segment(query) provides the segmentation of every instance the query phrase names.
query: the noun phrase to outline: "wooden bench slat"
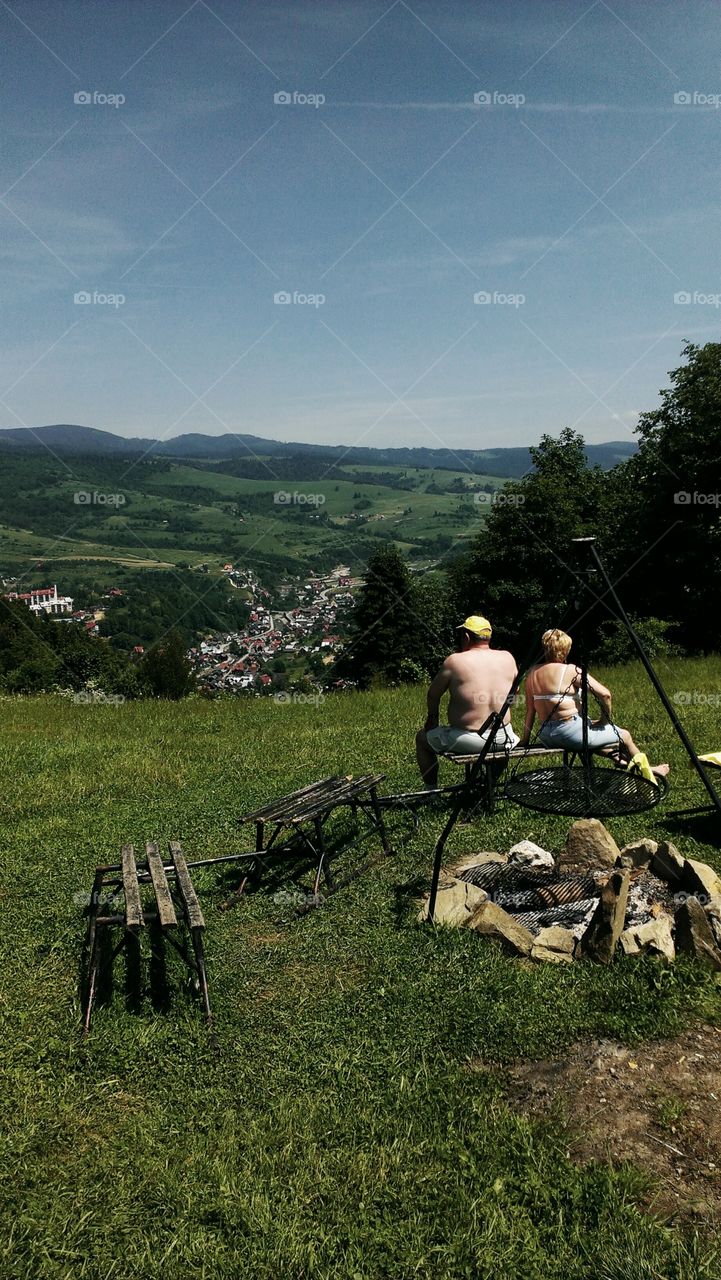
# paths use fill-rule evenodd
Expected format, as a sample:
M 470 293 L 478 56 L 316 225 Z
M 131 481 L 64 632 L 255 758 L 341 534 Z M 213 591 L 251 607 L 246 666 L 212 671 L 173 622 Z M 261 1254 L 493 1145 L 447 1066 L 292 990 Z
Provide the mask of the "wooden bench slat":
M 509 752 L 499 750 L 491 751 L 484 757 L 484 762 L 506 759 L 512 759 L 517 760 L 526 757 L 536 757 L 563 754 L 564 748 L 531 747 L 524 749 L 515 748 Z M 472 763 L 477 761 L 479 753 L 462 755 L 447 752 L 441 753 L 442 757 L 448 759 L 454 763 Z
M 352 802 L 354 798 L 362 796 L 384 779 L 384 774 L 372 774 L 354 778 L 350 775 L 331 777 L 275 800 L 243 817 L 240 822 L 260 821 L 268 823 L 297 825 L 309 819 L 320 815 L 325 811 L 338 805 Z
M 134 848 L 129 844 L 124 844 L 121 848 L 121 857 L 122 873 L 125 902 L 125 924 L 128 929 L 135 929 L 143 927 L 145 922 L 141 902 Z
M 259 820 L 271 821 L 277 816 L 291 808 L 295 802 L 299 802 L 307 796 L 331 785 L 347 780 L 339 776 L 334 776 L 319 781 L 274 800 L 244 816 L 240 822 L 247 822 Z
M 191 929 L 197 928 L 204 929 L 205 924 L 200 904 L 191 880 L 185 859 L 178 841 L 170 841 L 169 846 L 172 861 L 175 869 L 178 887 L 187 911 L 188 923 Z
M 152 881 L 158 908 L 158 917 L 161 927 L 177 927 L 178 922 L 162 860 L 157 842 L 146 842 L 146 853 L 148 868 Z
M 361 778 L 348 780 L 345 784 L 338 787 L 324 796 L 313 797 L 311 801 L 304 805 L 301 811 L 294 815 L 290 821 L 297 824 L 320 815 L 327 810 L 334 807 L 348 804 L 367 795 L 371 788 L 383 780 L 385 775 L 368 775 Z

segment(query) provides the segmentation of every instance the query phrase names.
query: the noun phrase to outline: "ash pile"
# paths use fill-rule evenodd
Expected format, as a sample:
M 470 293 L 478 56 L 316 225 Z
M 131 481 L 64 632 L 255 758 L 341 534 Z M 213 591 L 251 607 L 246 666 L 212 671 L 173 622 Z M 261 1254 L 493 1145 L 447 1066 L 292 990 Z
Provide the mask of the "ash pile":
M 691 954 L 706 965 L 721 972 L 721 879 L 708 864 L 685 858 L 673 844 L 642 838 L 620 849 L 601 821 L 586 818 L 572 824 L 563 849 L 556 856 L 525 839 L 507 853 L 485 852 L 469 857 L 441 878 L 433 921 L 440 925 L 469 928 L 482 935 L 498 938 L 510 952 L 540 961 L 567 963 L 586 956 L 600 963 L 610 963 L 616 954 L 650 953 L 672 963 L 677 953 Z M 427 897 L 418 919 L 428 919 Z

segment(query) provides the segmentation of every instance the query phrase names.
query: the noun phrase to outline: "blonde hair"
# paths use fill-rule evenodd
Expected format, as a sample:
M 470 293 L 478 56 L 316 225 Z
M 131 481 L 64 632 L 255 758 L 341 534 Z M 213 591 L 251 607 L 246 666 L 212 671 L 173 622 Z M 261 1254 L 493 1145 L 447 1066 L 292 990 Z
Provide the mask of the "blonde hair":
M 544 651 L 544 655 L 547 660 L 556 662 L 565 661 L 572 646 L 572 640 L 570 636 L 558 629 L 546 630 L 541 638 Z

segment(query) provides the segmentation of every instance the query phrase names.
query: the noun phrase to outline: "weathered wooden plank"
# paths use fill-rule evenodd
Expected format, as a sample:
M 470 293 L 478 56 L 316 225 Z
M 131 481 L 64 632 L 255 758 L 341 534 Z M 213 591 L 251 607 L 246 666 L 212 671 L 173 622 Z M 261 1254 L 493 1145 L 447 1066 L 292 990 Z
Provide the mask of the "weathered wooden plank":
M 172 861 L 176 872 L 177 884 L 187 912 L 188 924 L 191 929 L 199 928 L 203 929 L 205 924 L 199 901 L 191 880 L 185 859 L 179 841 L 170 841 L 169 846 Z
M 164 869 L 157 842 L 146 842 L 146 854 L 148 867 L 152 881 L 158 908 L 158 918 L 162 928 L 177 926 L 177 918 L 171 895 L 170 889 Z
M 563 754 L 564 748 L 531 747 L 521 750 L 516 748 L 509 752 L 498 750 L 491 751 L 484 757 L 484 761 L 496 761 L 505 759 L 520 760 L 525 758 L 538 757 Z M 478 754 L 464 755 L 458 755 L 451 752 L 447 753 L 441 753 L 443 757 L 454 763 L 462 764 L 475 762 L 478 758 Z
M 125 902 L 125 924 L 128 929 L 137 929 L 143 927 L 145 923 L 143 913 L 136 865 L 134 847 L 129 844 L 124 844 L 121 849 L 121 857 L 122 873 Z
M 255 821 L 260 819 L 268 822 L 277 821 L 284 815 L 293 810 L 294 806 L 309 798 L 313 795 L 328 789 L 339 782 L 345 782 L 345 778 L 334 776 L 313 783 L 296 791 L 277 798 L 258 809 L 244 816 L 240 821 L 244 822 Z

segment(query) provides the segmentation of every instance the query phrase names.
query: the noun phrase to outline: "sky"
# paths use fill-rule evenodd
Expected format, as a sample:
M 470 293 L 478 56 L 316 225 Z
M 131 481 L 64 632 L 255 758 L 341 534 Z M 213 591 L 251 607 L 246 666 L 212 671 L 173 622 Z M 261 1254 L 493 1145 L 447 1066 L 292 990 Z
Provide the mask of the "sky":
M 435 2 L 244 3 L 239 0 L 0 0 L 4 144 L 0 158 L 0 250 L 3 372 L 0 381 L 0 427 L 77 423 L 132 437 L 231 432 L 340 445 L 482 448 L 528 444 L 572 426 L 592 442 L 631 439 L 640 412 L 654 408 L 686 341 L 719 340 L 719 163 L 721 11 L 711 0 L 594 0 Z

